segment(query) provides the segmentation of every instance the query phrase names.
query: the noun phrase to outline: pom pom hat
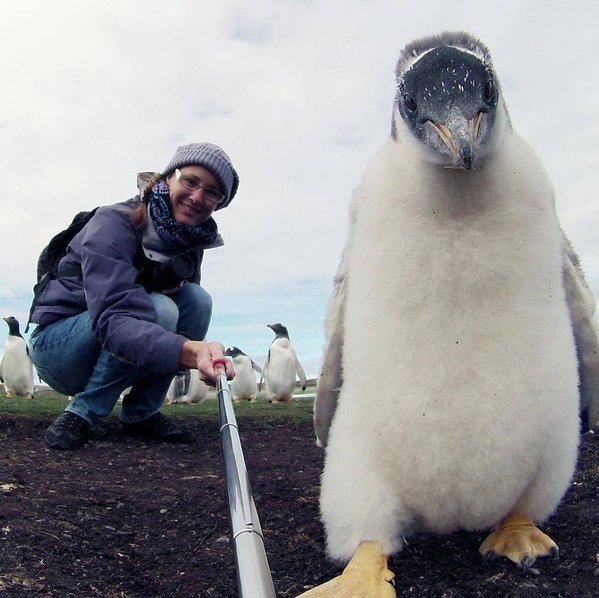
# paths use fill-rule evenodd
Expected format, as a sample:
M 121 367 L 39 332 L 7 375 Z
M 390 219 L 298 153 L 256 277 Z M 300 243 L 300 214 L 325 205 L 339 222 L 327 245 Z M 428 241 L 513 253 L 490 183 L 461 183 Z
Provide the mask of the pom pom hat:
M 211 171 L 219 181 L 224 198 L 215 209 L 221 209 L 229 205 L 237 191 L 239 180 L 238 175 L 228 155 L 219 146 L 209 143 L 193 143 L 178 147 L 174 155 L 162 173 L 165 176 L 172 173 L 175 169 L 190 165 L 195 165 L 204 167 Z

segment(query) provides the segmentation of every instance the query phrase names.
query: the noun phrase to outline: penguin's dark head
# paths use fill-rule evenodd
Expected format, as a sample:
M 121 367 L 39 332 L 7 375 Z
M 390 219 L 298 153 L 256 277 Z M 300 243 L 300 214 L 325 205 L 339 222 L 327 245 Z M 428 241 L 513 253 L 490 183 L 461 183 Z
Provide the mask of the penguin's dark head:
M 3 318 L 7 324 L 9 329 L 9 335 L 20 336 L 19 321 L 13 316 Z
M 227 348 L 224 354 L 232 358 L 236 357 L 240 355 L 246 355 L 245 353 L 238 348 L 234 346 Z
M 398 139 L 400 122 L 405 126 L 429 161 L 447 167 L 469 170 L 477 166 L 501 139 L 506 128 L 510 126 L 498 81 L 487 49 L 480 41 L 466 33 L 445 33 L 440 35 L 414 41 L 403 50 L 397 62 L 396 71 L 397 90 L 394 104 L 392 134 L 394 139 Z
M 282 337 L 289 338 L 288 330 L 287 329 L 283 324 L 279 323 L 275 323 L 273 324 L 267 324 L 267 327 L 271 328 L 277 337 Z

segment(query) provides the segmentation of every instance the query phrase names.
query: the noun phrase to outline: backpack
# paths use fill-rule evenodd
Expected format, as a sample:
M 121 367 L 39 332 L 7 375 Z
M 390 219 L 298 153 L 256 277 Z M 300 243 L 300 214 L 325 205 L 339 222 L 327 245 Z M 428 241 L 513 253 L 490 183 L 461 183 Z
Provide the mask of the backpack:
M 77 213 L 67 228 L 56 234 L 42 251 L 38 259 L 37 266 L 37 281 L 36 288 L 43 279 L 45 280 L 44 288 L 50 278 L 56 277 L 58 264 L 66 252 L 68 246 L 71 241 L 83 228 L 91 219 L 98 208 L 97 207 L 89 211 L 84 211 Z M 34 294 L 36 294 L 36 290 L 34 286 Z
M 98 207 L 88 211 L 84 211 L 77 213 L 68 227 L 56 234 L 43 249 L 38 259 L 37 266 L 37 281 L 33 288 L 34 297 L 30 308 L 29 317 L 25 331 L 28 331 L 30 320 L 40 293 L 44 290 L 50 280 L 57 277 L 57 270 L 59 262 L 66 253 L 67 247 L 72 240 L 84 227 L 91 219 L 94 215 Z

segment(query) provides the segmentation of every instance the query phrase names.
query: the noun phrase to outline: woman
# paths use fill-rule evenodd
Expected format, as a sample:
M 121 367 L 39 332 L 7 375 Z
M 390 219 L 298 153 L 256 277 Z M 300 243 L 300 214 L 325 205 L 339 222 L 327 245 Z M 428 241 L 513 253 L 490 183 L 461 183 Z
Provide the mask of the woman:
M 123 390 L 132 387 L 123 401 L 120 417 L 124 433 L 169 442 L 188 442 L 193 440 L 190 434 L 160 412 L 169 384 L 176 373 L 185 369 L 197 369 L 201 378 L 210 384 L 216 378 L 212 360 L 224 357 L 221 343 L 203 341 L 211 319 L 212 298 L 199 284 L 203 250 L 224 244 L 211 214 L 230 203 L 238 189 L 239 178 L 227 154 L 219 147 L 206 142 L 180 146 L 162 174 L 154 175 L 135 199 L 100 208 L 69 244 L 66 255 L 59 262 L 58 273 L 37 297 L 30 321 L 37 324 L 30 340 L 31 358 L 41 378 L 60 393 L 74 396 L 66 409 L 45 432 L 44 440 L 48 446 L 58 449 L 77 449 L 83 444 L 91 425 L 111 412 Z M 230 379 L 235 374 L 232 365 L 227 362 L 226 373 Z

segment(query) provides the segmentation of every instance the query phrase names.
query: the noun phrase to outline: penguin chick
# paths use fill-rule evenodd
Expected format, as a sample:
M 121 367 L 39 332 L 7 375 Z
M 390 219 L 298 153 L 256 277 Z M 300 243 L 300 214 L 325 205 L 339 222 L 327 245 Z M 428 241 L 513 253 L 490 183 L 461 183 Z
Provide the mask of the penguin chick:
M 262 379 L 265 380 L 266 391 L 269 399 L 272 403 L 287 402 L 292 399 L 297 374 L 302 385 L 302 390 L 306 389 L 306 378 L 304 368 L 297 357 L 289 336 L 287 328 L 280 323 L 266 325 L 275 332 L 275 338 L 270 345 L 267 357 L 264 364 L 259 386 L 261 389 Z
M 577 357 L 564 285 L 563 241 L 550 182 L 534 152 L 513 129 L 487 47 L 467 33 L 446 33 L 413 41 L 401 52 L 396 68 L 397 93 L 394 100 L 391 135 L 372 160 L 352 197 L 350 231 L 327 314 L 327 342 L 315 410 L 318 439 L 327 446 L 320 501 L 329 556 L 342 561 L 351 560 L 343 575 L 302 596 L 394 595 L 386 558 L 404 548 L 404 538 L 417 532 L 444 533 L 495 528 L 479 549 L 485 559 L 503 555 L 527 570 L 537 557 L 557 554 L 557 545 L 534 525 L 554 513 L 573 476 L 579 439 Z
M 230 389 L 234 402 L 239 403 L 244 400 L 252 402 L 256 402 L 257 390 L 257 384 L 254 372 L 262 373 L 262 369 L 246 354 L 238 348 L 234 346 L 226 349 L 225 354 L 232 360 L 235 370 L 235 376 L 230 382 Z
M 4 384 L 7 396 L 24 396 L 28 398 L 33 398 L 33 366 L 29 355 L 29 351 L 26 343 L 20 332 L 19 322 L 13 315 L 2 319 L 8 324 L 9 332 L 5 345 L 4 355 L 0 364 L 0 379 Z

